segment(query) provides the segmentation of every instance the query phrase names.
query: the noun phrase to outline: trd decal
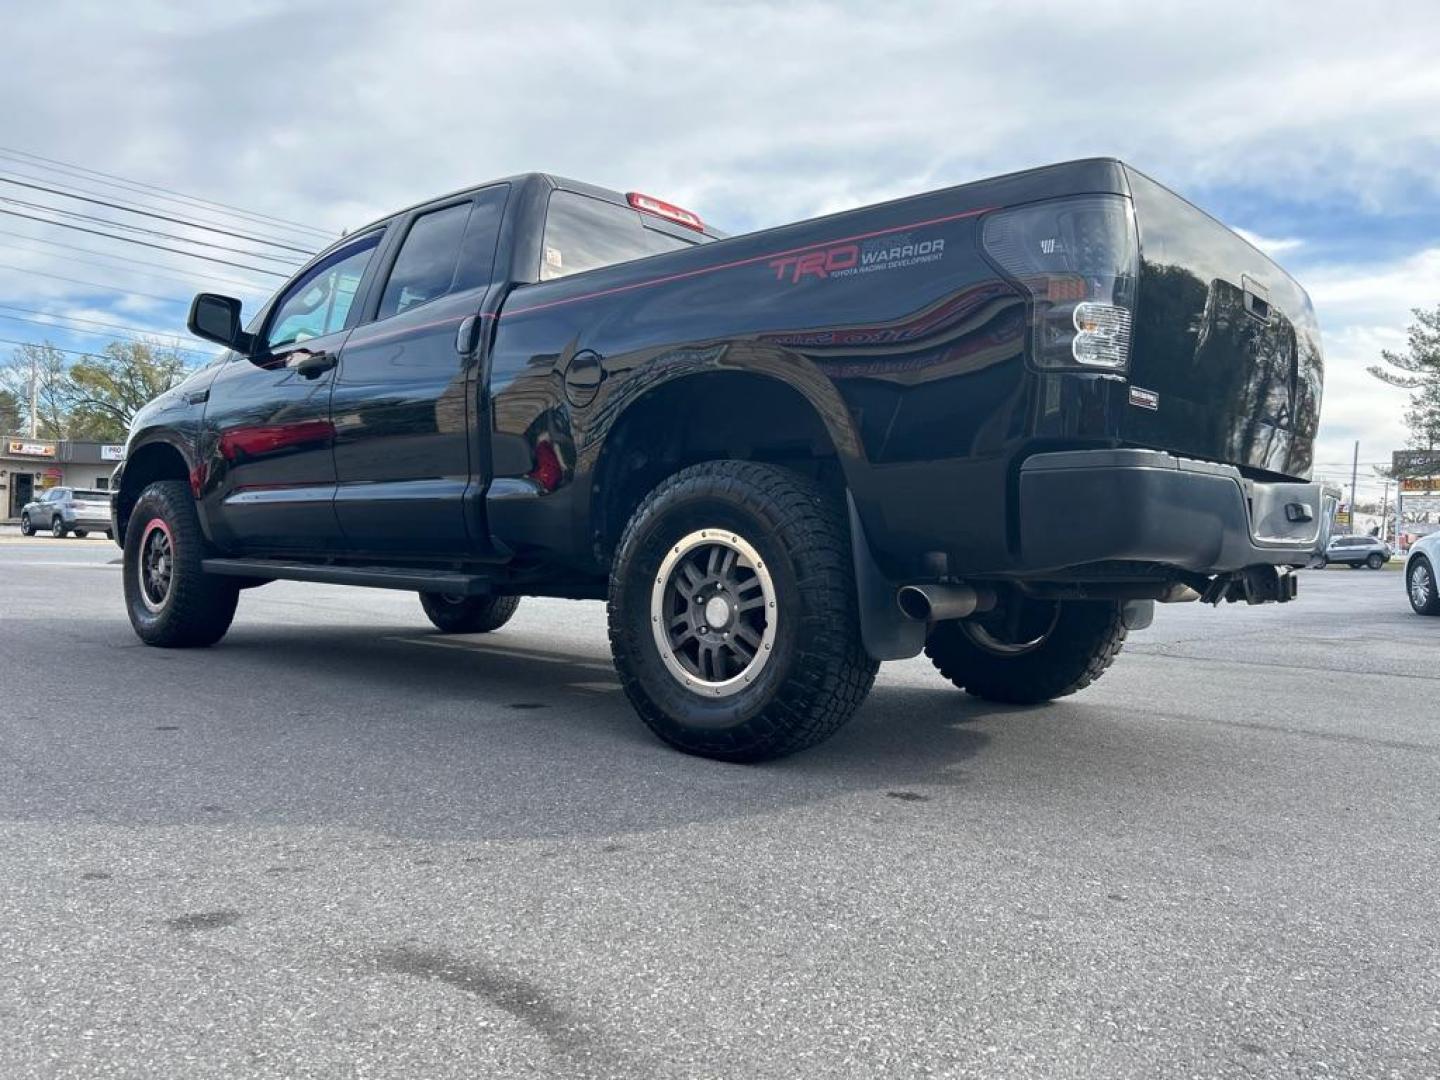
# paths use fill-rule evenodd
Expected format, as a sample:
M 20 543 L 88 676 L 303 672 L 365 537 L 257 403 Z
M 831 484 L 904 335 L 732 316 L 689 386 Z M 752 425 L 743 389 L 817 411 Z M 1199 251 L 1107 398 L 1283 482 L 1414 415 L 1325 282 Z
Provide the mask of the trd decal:
M 944 258 L 944 238 L 930 238 L 917 241 L 907 233 L 858 243 L 847 243 L 825 249 L 773 259 L 768 264 L 775 274 L 775 280 L 797 284 L 808 277 L 827 279 L 901 268 L 934 262 Z
M 1154 391 L 1131 385 L 1128 392 L 1128 400 L 1130 405 L 1153 411 L 1159 410 L 1159 394 Z

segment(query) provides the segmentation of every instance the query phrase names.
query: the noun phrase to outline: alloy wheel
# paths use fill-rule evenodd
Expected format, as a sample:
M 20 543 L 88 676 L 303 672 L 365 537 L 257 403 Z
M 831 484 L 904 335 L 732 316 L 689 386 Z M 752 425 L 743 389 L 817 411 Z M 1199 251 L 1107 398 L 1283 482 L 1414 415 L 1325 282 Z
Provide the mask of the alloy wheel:
M 692 532 L 674 544 L 661 564 L 651 591 L 651 619 L 656 646 L 669 673 L 691 691 L 711 697 L 732 695 L 752 684 L 765 668 L 773 654 L 778 618 L 774 583 L 757 550 L 736 532 L 712 527 Z

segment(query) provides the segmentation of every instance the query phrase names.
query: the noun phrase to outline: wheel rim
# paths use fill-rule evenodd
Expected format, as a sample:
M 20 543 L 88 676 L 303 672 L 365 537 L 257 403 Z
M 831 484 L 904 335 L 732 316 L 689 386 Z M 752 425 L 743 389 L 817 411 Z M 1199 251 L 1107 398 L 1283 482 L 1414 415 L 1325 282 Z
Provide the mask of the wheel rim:
M 1417 562 L 1411 572 L 1410 581 L 1410 598 L 1413 606 L 1419 609 L 1426 607 L 1430 601 L 1432 593 L 1433 585 L 1429 568 L 1424 562 Z
M 137 565 L 137 578 L 142 601 L 151 612 L 160 612 L 168 600 L 172 588 L 174 569 L 173 543 L 169 528 L 162 520 L 154 519 L 148 523 L 141 540 Z
M 52 534 L 57 537 L 63 536 L 64 532 L 64 526 L 60 519 L 56 518 L 52 523 Z
M 22 517 L 21 526 L 21 534 L 28 535 L 33 532 L 33 525 L 28 517 Z
M 756 548 L 735 532 L 714 528 L 694 531 L 673 545 L 660 565 L 651 592 L 652 630 L 663 662 L 673 677 L 690 691 L 709 697 L 723 697 L 738 693 L 760 676 L 773 654 L 778 618 L 773 580 Z
M 1019 641 L 1011 641 L 993 632 L 979 620 L 963 620 L 959 624 L 966 636 L 981 649 L 1002 656 L 1016 656 L 1028 653 L 1042 646 L 1049 637 L 1059 619 L 1060 607 L 1059 603 L 1052 603 L 1048 612 L 1038 620 L 1029 620 L 1022 626 Z

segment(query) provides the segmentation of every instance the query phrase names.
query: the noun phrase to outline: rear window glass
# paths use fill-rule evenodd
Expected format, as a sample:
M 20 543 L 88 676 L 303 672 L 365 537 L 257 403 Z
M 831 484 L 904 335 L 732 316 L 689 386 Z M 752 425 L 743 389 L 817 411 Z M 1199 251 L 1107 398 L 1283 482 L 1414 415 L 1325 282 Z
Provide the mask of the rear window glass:
M 75 490 L 73 498 L 78 501 L 109 501 L 110 496 L 108 492 L 93 490 Z
M 447 294 L 486 285 L 492 278 L 494 255 L 509 185 L 499 185 L 481 192 L 474 200 L 424 214 L 414 221 L 394 262 L 376 317 L 383 319 Z
M 697 232 L 693 241 L 645 226 L 640 213 L 629 208 L 571 192 L 553 191 L 549 201 L 539 273 L 540 280 L 549 280 L 665 252 L 683 249 L 704 241 L 705 237 Z

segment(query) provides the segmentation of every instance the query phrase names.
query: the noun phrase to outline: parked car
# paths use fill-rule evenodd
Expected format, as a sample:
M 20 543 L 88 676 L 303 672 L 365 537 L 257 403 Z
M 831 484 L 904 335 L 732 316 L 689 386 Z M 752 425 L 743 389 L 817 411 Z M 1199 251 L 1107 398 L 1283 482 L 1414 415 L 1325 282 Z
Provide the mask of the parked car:
M 1305 291 L 1261 251 L 1160 185 L 1114 159 L 1047 167 L 725 239 L 690 212 L 650 197 L 530 173 L 443 197 L 360 228 L 315 257 L 249 321 L 238 300 L 204 293 L 191 305 L 190 330 L 231 350 L 139 412 L 114 482 L 127 612 L 140 639 L 155 646 L 211 645 L 227 631 L 243 585 L 290 579 L 418 590 L 427 617 L 443 632 L 495 631 L 525 595 L 608 599 L 609 637 L 622 688 L 657 736 L 686 751 L 732 761 L 770 758 L 815 744 L 845 723 L 867 695 L 880 661 L 927 653 L 944 678 L 973 695 L 1001 702 L 1040 702 L 1084 688 L 1109 666 L 1129 632 L 1148 626 L 1155 600 L 1281 602 L 1295 597 L 1296 574 L 1325 550 L 1334 495 L 1310 479 L 1323 373 L 1318 329 Z
M 1409 549 L 1404 568 L 1407 593 L 1413 610 L 1420 615 L 1440 615 L 1440 579 L 1437 575 L 1437 570 L 1440 566 L 1440 532 L 1433 532 L 1418 539 Z
M 1371 569 L 1379 570 L 1389 561 L 1393 553 L 1389 546 L 1377 537 L 1348 535 L 1333 537 L 1327 547 L 1325 553 L 1325 564 L 1340 563 L 1348 565 L 1352 568 L 1367 566 Z
M 103 530 L 108 537 L 113 537 L 110 493 L 103 491 L 57 487 L 51 489 L 40 498 L 27 504 L 22 508 L 20 526 L 23 535 L 30 536 L 42 531 L 49 531 L 55 538 L 62 538 L 72 532 L 78 537 L 84 537 L 92 530 Z

